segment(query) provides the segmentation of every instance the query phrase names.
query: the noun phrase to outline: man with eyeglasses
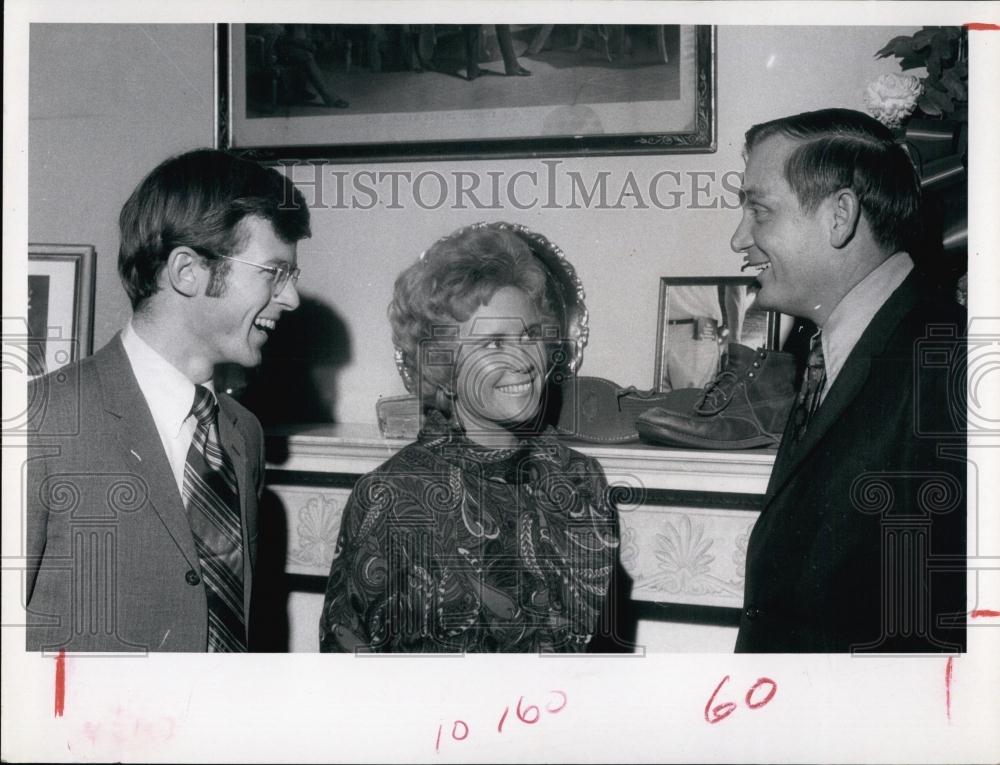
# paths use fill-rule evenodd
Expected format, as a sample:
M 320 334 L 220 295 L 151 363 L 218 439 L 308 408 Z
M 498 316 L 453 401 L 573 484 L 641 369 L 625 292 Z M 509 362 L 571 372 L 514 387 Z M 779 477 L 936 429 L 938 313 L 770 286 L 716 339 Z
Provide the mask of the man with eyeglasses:
M 125 204 L 120 215 L 119 273 L 134 310 L 130 323 L 96 354 L 29 383 L 32 412 L 27 499 L 27 645 L 29 650 L 127 652 L 142 651 L 245 651 L 248 647 L 247 625 L 257 540 L 257 505 L 264 478 L 263 433 L 257 418 L 230 397 L 213 389 L 212 378 L 216 364 L 259 365 L 262 347 L 283 313 L 298 307 L 296 244 L 310 235 L 309 214 L 300 192 L 281 173 L 220 151 L 198 150 L 165 161 L 144 179 Z

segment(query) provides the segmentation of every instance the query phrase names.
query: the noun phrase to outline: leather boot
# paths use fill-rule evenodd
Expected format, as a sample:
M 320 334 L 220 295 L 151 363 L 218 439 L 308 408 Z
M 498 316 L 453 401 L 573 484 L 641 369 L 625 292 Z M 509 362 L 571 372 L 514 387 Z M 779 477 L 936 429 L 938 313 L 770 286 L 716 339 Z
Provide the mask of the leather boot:
M 754 350 L 732 342 L 729 347 L 721 370 L 714 380 L 705 387 L 692 407 L 679 409 L 660 406 L 646 411 L 637 420 L 636 426 L 642 440 L 655 444 L 704 449 L 739 449 L 778 445 L 787 419 L 795 402 L 795 361 L 792 354 L 764 349 Z
M 684 389 L 663 393 L 652 390 L 641 391 L 632 386 L 626 388 L 604 378 L 571 376 L 553 392 L 546 405 L 558 410 L 558 420 L 552 423 L 558 433 L 572 439 L 592 443 L 616 444 L 639 441 L 636 421 L 640 414 L 652 408 L 671 406 L 681 403 L 681 398 L 686 401 L 685 410 L 694 405 L 702 392 L 700 388 Z

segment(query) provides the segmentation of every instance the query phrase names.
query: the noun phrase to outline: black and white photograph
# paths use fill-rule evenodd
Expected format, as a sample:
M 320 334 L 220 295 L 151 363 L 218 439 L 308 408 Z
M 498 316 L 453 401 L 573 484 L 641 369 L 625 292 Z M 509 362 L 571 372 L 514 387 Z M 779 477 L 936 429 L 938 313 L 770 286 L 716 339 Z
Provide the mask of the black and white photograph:
M 664 277 L 660 281 L 660 293 L 655 384 L 659 391 L 689 388 L 702 388 L 718 375 L 721 362 L 729 344 L 753 348 L 778 349 L 780 340 L 780 315 L 756 307 L 756 297 L 760 287 L 755 277 L 734 277 L 712 278 L 685 277 L 677 278 Z
M 863 3 L 693 3 L 185 3 L 155 11 L 101 0 L 90 9 L 14 0 L 5 7 L 3 647 L 3 761 L 460 762 L 994 762 L 1000 754 L 995 686 L 1000 670 L 1000 518 L 994 508 L 1000 413 L 1000 268 L 996 267 L 1000 101 L 990 83 L 1000 59 L 1000 3 Z

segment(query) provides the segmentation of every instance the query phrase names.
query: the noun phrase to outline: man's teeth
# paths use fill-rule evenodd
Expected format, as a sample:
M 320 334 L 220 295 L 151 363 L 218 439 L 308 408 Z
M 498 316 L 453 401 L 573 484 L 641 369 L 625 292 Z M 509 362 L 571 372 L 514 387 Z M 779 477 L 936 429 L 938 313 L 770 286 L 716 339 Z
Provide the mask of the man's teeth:
M 750 264 L 756 269 L 759 274 L 766 270 L 770 268 L 771 265 L 769 261 L 757 264 Z
M 256 326 L 262 329 L 269 331 L 273 331 L 276 327 L 276 321 L 272 319 L 263 318 L 259 317 L 254 322 Z

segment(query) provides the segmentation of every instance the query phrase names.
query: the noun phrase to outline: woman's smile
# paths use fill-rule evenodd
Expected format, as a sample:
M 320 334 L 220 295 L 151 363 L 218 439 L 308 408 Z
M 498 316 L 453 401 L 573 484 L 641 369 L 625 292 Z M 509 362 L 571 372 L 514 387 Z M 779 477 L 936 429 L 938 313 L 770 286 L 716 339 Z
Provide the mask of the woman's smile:
M 533 386 L 534 375 L 520 375 L 522 379 L 518 381 L 510 381 L 495 385 L 494 389 L 500 393 L 513 396 L 520 396 L 530 392 Z

